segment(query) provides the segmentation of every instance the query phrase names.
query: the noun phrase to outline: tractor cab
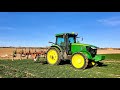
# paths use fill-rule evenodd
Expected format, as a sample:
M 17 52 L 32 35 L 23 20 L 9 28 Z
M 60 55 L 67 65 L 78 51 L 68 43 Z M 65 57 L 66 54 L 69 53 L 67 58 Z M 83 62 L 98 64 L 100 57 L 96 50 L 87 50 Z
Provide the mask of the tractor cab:
M 71 54 L 71 45 L 72 43 L 76 43 L 76 40 L 77 34 L 73 33 L 62 33 L 60 34 L 56 34 L 56 40 L 55 44 L 60 46 L 67 54 Z

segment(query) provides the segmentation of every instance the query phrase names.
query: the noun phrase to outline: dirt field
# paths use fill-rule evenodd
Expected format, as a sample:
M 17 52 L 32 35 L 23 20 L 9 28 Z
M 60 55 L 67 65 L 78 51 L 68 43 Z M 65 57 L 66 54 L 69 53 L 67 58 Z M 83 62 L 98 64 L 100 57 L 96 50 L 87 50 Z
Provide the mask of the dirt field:
M 13 51 L 16 49 L 14 48 L 0 48 L 0 59 L 12 59 Z M 106 50 L 102 49 L 98 49 L 97 54 L 115 54 L 120 53 L 120 50 L 116 50 L 112 49 L 111 50 L 107 49 L 109 50 L 105 49 Z M 17 48 L 17 52 L 20 52 L 22 50 L 22 48 Z M 35 52 L 35 50 L 35 48 L 31 48 L 30 50 L 31 52 Z M 29 48 L 24 49 L 26 48 L 23 48 L 23 49 L 24 51 L 28 52 L 29 50 Z M 37 49 L 36 50 L 37 51 L 43 50 L 46 51 L 46 49 L 42 48 L 44 49 L 39 49 L 41 48 Z M 20 55 L 19 55 L 14 59 L 19 59 L 20 57 Z M 24 58 L 26 58 L 25 56 Z
M 100 54 L 116 54 L 120 53 L 120 50 L 98 50 L 97 53 Z

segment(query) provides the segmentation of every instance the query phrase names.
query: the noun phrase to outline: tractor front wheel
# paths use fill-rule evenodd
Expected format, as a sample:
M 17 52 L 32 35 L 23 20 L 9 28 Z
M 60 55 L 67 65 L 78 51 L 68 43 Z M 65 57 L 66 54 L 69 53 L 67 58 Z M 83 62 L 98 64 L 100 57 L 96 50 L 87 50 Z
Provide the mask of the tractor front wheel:
M 76 53 L 72 55 L 72 59 L 71 63 L 72 61 L 72 65 L 74 68 L 81 69 L 85 69 L 87 67 L 88 63 L 88 59 L 81 53 Z
M 60 52 L 57 48 L 53 47 L 51 47 L 47 52 L 47 58 L 46 56 L 48 64 L 54 65 L 58 65 L 59 64 L 61 59 L 60 58 Z

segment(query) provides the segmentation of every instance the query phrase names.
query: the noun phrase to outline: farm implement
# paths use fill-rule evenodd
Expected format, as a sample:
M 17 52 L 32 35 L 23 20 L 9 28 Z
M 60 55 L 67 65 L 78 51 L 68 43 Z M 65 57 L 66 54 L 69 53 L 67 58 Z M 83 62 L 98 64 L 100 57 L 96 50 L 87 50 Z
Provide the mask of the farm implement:
M 19 56 L 19 58 L 21 61 L 23 57 L 26 57 L 26 59 L 30 59 L 29 58 L 34 60 L 35 62 L 37 60 L 38 56 L 41 57 L 45 58 L 46 54 L 46 52 L 47 48 L 46 48 L 43 50 L 41 50 L 41 47 L 39 51 L 36 51 L 36 49 L 34 49 L 34 52 L 32 48 L 29 48 L 28 52 L 25 47 L 23 50 L 23 48 L 20 50 L 19 50 L 16 48 L 13 52 L 13 59 L 12 59 L 13 61 L 15 57 Z

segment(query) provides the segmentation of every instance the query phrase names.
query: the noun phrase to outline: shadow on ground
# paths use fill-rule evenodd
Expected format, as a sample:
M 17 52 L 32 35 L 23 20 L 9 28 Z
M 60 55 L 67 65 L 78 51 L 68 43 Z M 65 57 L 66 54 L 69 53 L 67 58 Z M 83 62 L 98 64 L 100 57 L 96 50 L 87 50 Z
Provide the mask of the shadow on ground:
M 35 61 L 34 63 L 46 64 L 48 64 L 47 61 Z
M 100 62 L 96 64 L 95 67 L 103 67 L 108 66 L 108 65 L 101 62 Z M 88 66 L 87 69 L 94 67 L 94 66 Z
M 62 65 L 71 64 L 70 61 L 71 60 L 61 60 L 60 64 L 58 65 Z M 48 64 L 47 61 L 35 61 L 35 63 Z
M 62 60 L 60 63 L 60 65 L 62 65 L 71 64 L 70 60 Z
M 64 65 L 68 64 L 71 65 L 71 61 L 69 60 L 62 60 L 59 65 Z M 101 62 L 100 62 L 96 64 L 95 67 L 104 67 L 108 65 Z M 43 65 L 46 64 L 48 64 L 47 61 L 37 61 L 34 63 L 39 63 Z M 94 66 L 90 66 L 88 65 L 86 69 L 88 69 L 94 67 Z

